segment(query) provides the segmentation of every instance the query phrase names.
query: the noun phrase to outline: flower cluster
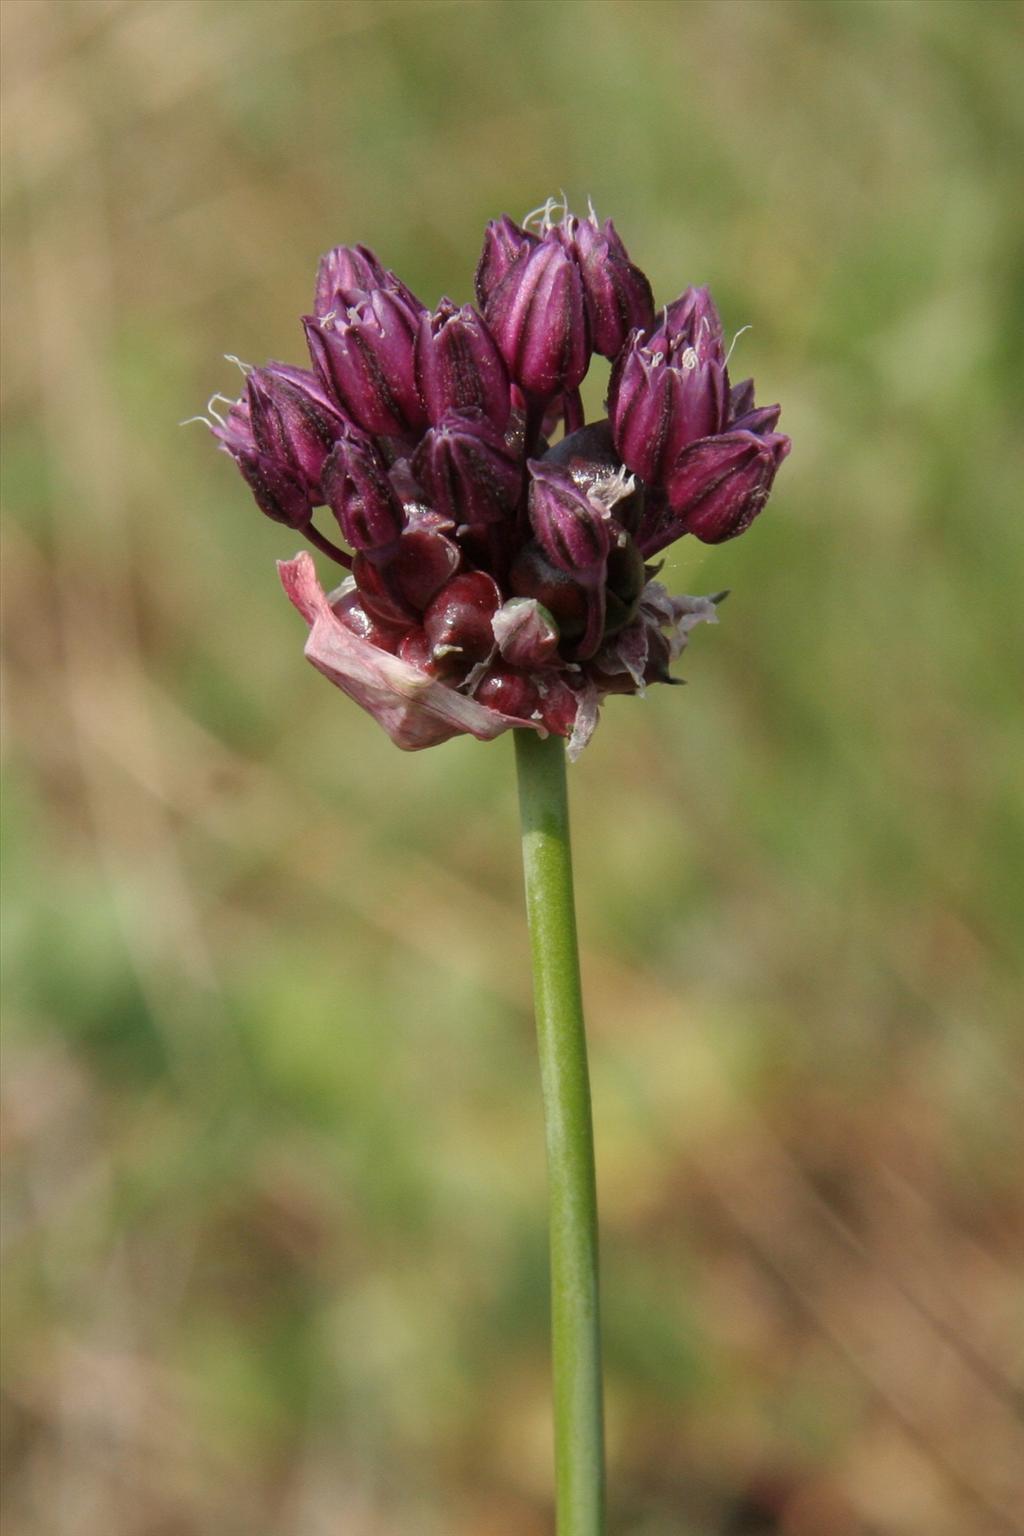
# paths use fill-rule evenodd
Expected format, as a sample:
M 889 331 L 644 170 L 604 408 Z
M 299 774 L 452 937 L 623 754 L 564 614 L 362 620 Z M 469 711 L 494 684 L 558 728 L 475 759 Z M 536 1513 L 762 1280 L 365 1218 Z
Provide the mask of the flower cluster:
M 779 407 L 755 407 L 752 380 L 731 386 L 721 322 L 707 288 L 692 288 L 656 315 L 648 279 L 631 261 L 613 226 L 548 206 L 521 226 L 505 216 L 489 225 L 476 276 L 477 308 L 443 299 L 432 312 L 364 246 L 335 248 L 321 260 L 312 314 L 303 319 L 313 369 L 278 364 L 246 370 L 245 392 L 222 413 L 212 406 L 212 431 L 237 463 L 263 513 L 303 534 L 349 573 L 336 590 L 325 594 L 308 553 L 280 565 L 284 588 L 311 628 L 305 653 L 320 670 L 374 716 L 403 749 L 427 747 L 463 731 L 486 740 L 516 725 L 567 736 L 573 756 L 591 735 L 602 698 L 666 681 L 694 623 L 715 619 L 714 599 L 669 596 L 649 559 L 686 533 L 713 544 L 742 533 L 763 507 L 790 440 L 776 431 Z M 586 425 L 578 391 L 594 352 L 612 361 L 606 420 Z M 313 510 L 325 505 L 336 520 L 343 547 L 315 527 Z

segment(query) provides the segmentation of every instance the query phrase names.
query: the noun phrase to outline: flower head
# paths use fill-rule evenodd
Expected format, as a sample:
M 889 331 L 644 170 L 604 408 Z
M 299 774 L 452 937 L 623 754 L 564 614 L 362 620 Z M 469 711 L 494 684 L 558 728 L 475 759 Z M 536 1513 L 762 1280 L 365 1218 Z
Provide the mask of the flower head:
M 279 566 L 285 590 L 310 627 L 305 652 L 314 665 L 376 718 L 399 747 L 418 750 L 464 732 L 486 740 L 514 726 L 567 736 L 574 756 L 590 737 L 602 699 L 667 681 L 695 623 L 716 621 L 715 599 L 670 596 L 646 561 L 687 532 L 710 544 L 737 536 L 763 508 L 790 440 L 776 431 L 779 407 L 756 407 L 752 381 L 731 386 L 721 323 L 707 288 L 690 288 L 656 316 L 648 280 L 631 261 L 614 226 L 549 203 L 520 226 L 506 216 L 489 225 L 476 275 L 478 309 L 444 300 L 432 312 L 365 246 L 336 247 L 320 263 L 312 314 L 304 319 L 313 371 L 276 363 L 248 371 L 242 397 L 209 407 L 211 430 L 238 466 L 265 514 L 303 533 L 347 569 L 341 588 L 325 593 L 308 553 Z M 578 390 L 594 352 L 612 361 L 607 420 L 584 425 Z M 328 506 L 347 548 L 332 543 L 313 523 L 316 507 Z

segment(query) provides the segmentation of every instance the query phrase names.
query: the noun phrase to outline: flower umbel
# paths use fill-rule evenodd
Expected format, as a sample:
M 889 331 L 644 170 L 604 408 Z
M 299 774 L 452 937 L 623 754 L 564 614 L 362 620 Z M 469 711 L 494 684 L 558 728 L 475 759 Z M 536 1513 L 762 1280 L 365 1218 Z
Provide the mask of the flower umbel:
M 566 736 L 573 757 L 590 737 L 603 698 L 666 681 L 694 623 L 715 621 L 714 599 L 669 597 L 648 560 L 686 533 L 713 544 L 741 534 L 761 511 L 790 443 L 776 428 L 779 407 L 756 408 L 752 380 L 731 387 L 720 319 L 707 288 L 690 288 L 655 317 L 649 281 L 632 262 L 612 224 L 547 205 L 529 230 L 505 216 L 488 226 L 476 280 L 480 310 L 443 299 L 432 312 L 364 246 L 335 248 L 320 263 L 312 312 L 304 321 L 313 371 L 273 363 L 247 372 L 245 392 L 210 424 L 268 516 L 301 532 L 349 573 L 338 590 L 325 594 L 308 553 L 279 566 L 285 590 L 310 627 L 305 653 L 313 664 L 378 720 L 398 746 L 414 751 L 465 732 L 486 740 L 513 726 Z M 607 420 L 585 425 L 578 390 L 595 352 L 612 360 Z M 347 549 L 325 536 L 312 521 L 317 506 L 330 509 Z

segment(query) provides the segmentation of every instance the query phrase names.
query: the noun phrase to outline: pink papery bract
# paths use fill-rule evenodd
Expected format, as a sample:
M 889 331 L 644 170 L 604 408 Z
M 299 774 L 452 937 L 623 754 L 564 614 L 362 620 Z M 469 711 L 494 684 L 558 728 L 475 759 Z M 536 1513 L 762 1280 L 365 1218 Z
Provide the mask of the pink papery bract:
M 310 627 L 304 653 L 313 665 L 376 720 L 400 749 L 413 751 L 437 745 L 458 734 L 469 734 L 480 740 L 489 740 L 514 727 L 528 728 L 545 734 L 535 721 L 520 719 L 494 711 L 429 677 L 414 666 L 354 635 L 337 618 L 319 581 L 311 555 L 302 551 L 293 560 L 277 563 L 284 591 Z

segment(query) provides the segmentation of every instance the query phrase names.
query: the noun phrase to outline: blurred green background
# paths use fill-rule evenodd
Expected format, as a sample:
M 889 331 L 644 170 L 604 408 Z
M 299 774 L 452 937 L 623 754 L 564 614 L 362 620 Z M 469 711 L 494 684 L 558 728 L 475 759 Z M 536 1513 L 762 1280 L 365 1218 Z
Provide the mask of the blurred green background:
M 231 464 L 187 417 L 239 378 L 222 353 L 299 360 L 316 257 L 333 243 L 367 241 L 426 298 L 468 299 L 484 220 L 559 191 L 612 216 L 664 302 L 688 282 L 710 282 L 762 400 L 781 399 L 794 446 L 766 516 L 739 542 L 671 551 L 670 588 L 734 591 L 718 629 L 698 632 L 684 662 L 689 689 L 613 701 L 571 779 L 597 1122 L 607 1337 L 612 1536 L 1001 1536 L 1023 1530 L 1021 894 L 1022 890 L 1020 205 L 1022 9 L 1006 2 L 358 0 L 8 0 L 5 6 L 6 1050 L 5 1471 L 8 1536 L 535 1536 L 551 1532 L 544 1174 L 509 740 L 404 755 L 302 660 L 303 630 L 273 574 L 297 539 L 260 518 Z

